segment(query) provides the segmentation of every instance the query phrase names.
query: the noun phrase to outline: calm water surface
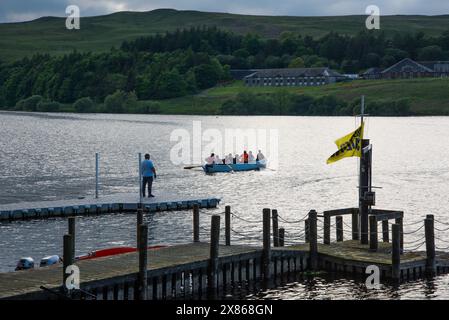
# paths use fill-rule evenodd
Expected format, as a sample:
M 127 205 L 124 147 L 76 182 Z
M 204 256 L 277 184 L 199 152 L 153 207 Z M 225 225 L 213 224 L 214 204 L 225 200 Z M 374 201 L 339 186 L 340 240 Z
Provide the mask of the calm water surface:
M 191 196 L 209 194 L 223 198 L 219 209 L 203 211 L 201 222 L 203 239 L 207 238 L 209 214 L 222 212 L 225 205 L 231 205 L 235 212 L 247 220 L 260 221 L 263 207 L 277 208 L 283 219 L 293 220 L 302 218 L 310 209 L 322 210 L 357 206 L 357 161 L 354 157 L 326 166 L 325 159 L 336 150 L 333 141 L 355 128 L 355 118 L 305 117 L 221 117 L 134 115 L 103 115 L 0 113 L 0 204 L 28 201 L 67 199 L 83 196 L 90 197 L 94 194 L 95 151 L 101 154 L 101 194 L 128 192 L 138 192 L 137 152 L 150 152 L 160 175 L 154 186 L 154 194 L 159 195 L 176 193 Z M 426 214 L 434 214 L 440 222 L 449 223 L 448 201 L 449 149 L 446 139 L 449 135 L 449 117 L 429 117 L 425 118 L 369 118 L 366 128 L 366 135 L 374 145 L 373 185 L 383 187 L 376 190 L 377 208 L 404 210 L 406 224 L 422 220 Z M 203 130 L 213 128 L 222 131 L 231 128 L 277 129 L 279 134 L 279 165 L 275 170 L 209 175 L 196 170 L 183 170 L 181 165 L 172 165 L 169 152 L 175 143 L 170 141 L 170 133 L 177 128 L 192 131 L 193 121 L 201 121 Z M 449 298 L 448 277 L 442 276 L 429 281 L 418 281 L 395 287 L 385 283 L 381 290 L 367 291 L 362 282 L 350 279 L 318 275 L 312 279 L 297 281 L 276 289 L 267 290 L 247 297 L 259 299 L 279 299 Z M 62 236 L 66 231 L 66 221 L 57 219 L 0 223 L 0 271 L 12 271 L 20 256 L 31 256 L 38 260 L 45 255 L 62 253 Z M 99 217 L 79 217 L 77 227 L 77 255 L 96 249 L 118 245 L 134 245 L 135 233 L 135 221 L 131 215 L 117 214 Z M 173 244 L 191 241 L 191 212 L 165 212 L 149 216 L 150 244 Z M 233 219 L 233 242 L 245 244 L 259 244 L 261 224 Z M 281 223 L 288 233 L 287 242 L 291 242 L 300 236 L 302 224 Z M 420 244 L 421 233 L 406 235 L 406 249 Z M 449 236 L 446 232 L 437 232 L 439 248 L 448 247 Z M 405 232 L 415 230 L 419 225 L 405 226 Z

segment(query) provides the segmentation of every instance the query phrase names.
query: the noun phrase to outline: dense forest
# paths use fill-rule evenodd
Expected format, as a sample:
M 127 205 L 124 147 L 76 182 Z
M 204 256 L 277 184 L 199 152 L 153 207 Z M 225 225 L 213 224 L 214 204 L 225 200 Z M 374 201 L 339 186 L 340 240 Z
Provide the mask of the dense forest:
M 115 48 L 103 53 L 74 52 L 61 56 L 40 54 L 11 63 L 0 63 L 0 107 L 16 110 L 41 111 L 57 111 L 62 109 L 62 105 L 73 104 L 74 110 L 80 112 L 130 112 L 153 113 L 158 111 L 157 103 L 142 105 L 136 102 L 140 100 L 157 100 L 190 95 L 230 80 L 229 69 L 303 67 L 327 66 L 344 73 L 358 73 L 370 67 L 386 67 L 406 57 L 418 60 L 449 60 L 449 30 L 437 37 L 429 37 L 421 33 L 408 33 L 398 34 L 391 38 L 386 37 L 384 33 L 376 31 L 365 31 L 353 36 L 341 35 L 333 31 L 318 39 L 289 32 L 283 33 L 279 39 L 265 39 L 254 34 L 240 35 L 214 28 L 202 27 L 145 37 L 123 42 L 120 48 Z M 287 98 L 291 106 L 283 114 L 351 114 L 351 106 L 345 106 L 331 97 L 327 100 L 313 101 L 303 96 Z M 243 94 L 223 105 L 222 110 L 224 114 L 279 114 L 274 101 L 257 97 L 259 111 L 251 109 L 250 99 Z M 332 105 L 334 109 L 325 108 Z

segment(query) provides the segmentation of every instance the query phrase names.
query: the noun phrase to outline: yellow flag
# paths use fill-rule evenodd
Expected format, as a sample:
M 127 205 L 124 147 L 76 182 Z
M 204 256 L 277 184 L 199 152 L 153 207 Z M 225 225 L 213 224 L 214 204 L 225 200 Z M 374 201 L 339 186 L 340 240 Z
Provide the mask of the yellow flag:
M 339 150 L 328 158 L 327 163 L 328 164 L 335 162 L 343 158 L 348 157 L 361 157 L 361 146 L 363 138 L 364 124 L 362 121 L 361 126 L 353 132 L 335 141 L 335 142 Z

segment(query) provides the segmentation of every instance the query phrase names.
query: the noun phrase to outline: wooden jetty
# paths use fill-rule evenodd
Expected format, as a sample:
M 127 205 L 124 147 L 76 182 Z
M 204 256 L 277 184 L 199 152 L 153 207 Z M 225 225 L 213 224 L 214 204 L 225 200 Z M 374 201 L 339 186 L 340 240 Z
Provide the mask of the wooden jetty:
M 136 212 L 138 208 L 142 208 L 147 211 L 156 212 L 156 211 L 183 210 L 192 209 L 194 204 L 198 204 L 200 208 L 216 208 L 221 199 L 214 197 L 201 197 L 169 196 L 159 196 L 152 198 L 143 198 L 141 203 L 139 194 L 125 194 L 121 193 L 97 198 L 88 198 L 64 200 L 33 202 L 24 202 L 12 204 L 0 205 L 0 221 L 6 221 L 26 219 L 35 219 L 53 217 L 59 217 L 88 214 L 102 214 L 124 212 Z
M 386 230 L 382 233 L 382 242 L 377 242 L 376 229 L 372 223 L 369 240 L 376 239 L 377 247 L 352 239 L 344 240 L 344 232 L 354 235 L 352 230 L 344 230 L 341 216 L 336 216 L 335 241 L 328 242 L 326 237 L 333 225 L 323 223 L 322 230 L 317 227 L 317 220 L 329 215 L 329 211 L 319 215 L 313 209 L 302 219 L 292 222 L 283 219 L 277 210 L 264 209 L 260 224 L 264 232 L 261 244 L 256 246 L 232 244 L 232 219 L 242 219 L 227 206 L 221 215 L 212 215 L 209 242 L 200 242 L 199 229 L 200 210 L 198 205 L 194 205 L 192 221 L 193 243 L 171 246 L 154 250 L 141 250 L 147 246 L 148 228 L 142 222 L 143 210 L 139 209 L 137 214 L 138 242 L 139 251 L 120 255 L 89 260 L 73 261 L 74 243 L 74 217 L 69 218 L 69 232 L 64 237 L 64 264 L 45 268 L 0 274 L 0 299 L 56 299 L 61 298 L 123 300 L 142 299 L 215 299 L 225 290 L 271 282 L 302 274 L 307 271 L 321 271 L 339 272 L 349 275 L 364 275 L 368 266 L 374 265 L 379 268 L 382 282 L 386 279 L 407 280 L 449 272 L 449 252 L 435 251 L 433 217 L 428 215 L 424 221 L 426 244 L 426 251 L 409 251 L 401 249 L 401 228 L 396 222 L 390 232 L 392 241 L 387 241 Z M 80 290 L 63 291 L 66 277 L 63 272 L 64 268 L 74 263 L 80 270 Z M 302 231 L 307 234 L 306 241 L 298 241 L 284 228 L 279 228 L 279 223 L 308 226 Z M 220 244 L 221 217 L 224 213 L 224 244 Z M 344 209 L 352 212 L 357 209 Z

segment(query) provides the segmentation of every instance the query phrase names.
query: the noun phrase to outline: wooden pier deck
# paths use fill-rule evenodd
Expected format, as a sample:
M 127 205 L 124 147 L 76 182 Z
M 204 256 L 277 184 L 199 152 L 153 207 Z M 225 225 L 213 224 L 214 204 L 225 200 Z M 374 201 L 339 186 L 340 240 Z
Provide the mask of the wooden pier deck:
M 377 251 L 373 252 L 369 250 L 369 245 L 364 245 L 354 239 L 340 242 L 333 242 L 330 244 L 318 244 L 318 268 L 324 270 L 355 274 L 365 274 L 366 267 L 370 265 L 375 265 L 379 267 L 382 278 L 392 278 L 392 247 L 391 243 L 381 242 Z M 401 256 L 400 267 L 401 279 L 415 279 L 425 275 L 426 261 L 427 257 L 425 251 L 405 251 Z M 449 271 L 449 252 L 436 252 L 436 269 L 437 273 L 445 273 Z M 309 243 L 287 247 L 279 248 L 277 250 L 290 250 L 294 249 L 302 251 L 309 251 Z
M 81 288 L 96 293 L 99 299 L 103 299 L 104 288 L 108 288 L 113 291 L 116 286 L 121 286 L 121 294 L 131 298 L 138 271 L 138 253 L 129 253 L 114 256 L 74 262 L 80 268 Z M 197 276 L 205 276 L 209 258 L 210 245 L 206 243 L 190 243 L 190 244 L 171 246 L 154 250 L 148 250 L 148 278 L 157 280 L 158 276 L 172 279 L 172 274 L 176 277 L 189 270 L 198 271 Z M 55 289 L 61 286 L 62 280 L 62 264 L 54 266 L 16 272 L 0 273 L 0 299 L 36 299 L 47 297 L 48 294 L 39 287 L 44 286 L 50 289 Z M 261 248 L 234 245 L 232 246 L 219 246 L 220 253 L 219 258 L 222 263 L 228 263 L 234 260 L 256 259 L 261 253 Z M 161 285 L 163 279 L 159 278 Z M 125 286 L 127 291 L 123 293 Z
M 11 204 L 0 205 L 0 221 L 7 221 L 34 218 L 34 219 L 63 216 L 69 216 L 85 214 L 102 214 L 118 212 L 136 212 L 140 203 L 139 194 L 122 193 L 94 198 L 89 197 L 77 199 L 31 202 L 23 202 Z M 190 197 L 174 195 L 163 195 L 152 198 L 142 198 L 142 209 L 149 211 L 183 210 L 192 209 L 194 204 L 198 204 L 200 208 L 212 208 L 217 206 L 221 202 L 219 198 L 207 196 L 199 197 Z
M 171 299 L 204 296 L 207 290 L 210 243 L 197 243 L 172 246 L 148 251 L 147 271 L 149 299 Z M 135 299 L 138 273 L 138 253 L 130 253 L 120 255 L 76 262 L 80 270 L 81 289 L 91 293 L 99 300 L 112 300 Z M 356 241 L 349 240 L 328 244 L 318 244 L 318 270 L 364 275 L 367 265 L 375 265 L 380 268 L 382 281 L 391 276 L 391 245 L 383 242 L 377 252 L 369 252 L 367 245 L 361 245 Z M 263 248 L 237 245 L 219 245 L 218 288 L 235 285 L 240 286 L 250 282 L 260 282 L 263 278 Z M 17 272 L 0 273 L 0 299 L 55 299 L 57 296 L 42 290 L 39 286 L 44 286 L 50 289 L 58 289 L 62 284 L 62 265 Z M 271 249 L 270 266 L 272 279 L 280 278 L 309 270 L 309 242 L 285 247 L 276 247 Z M 405 252 L 401 257 L 401 279 L 415 279 L 425 276 L 426 257 L 425 252 Z M 449 272 L 449 253 L 437 253 L 437 273 Z

